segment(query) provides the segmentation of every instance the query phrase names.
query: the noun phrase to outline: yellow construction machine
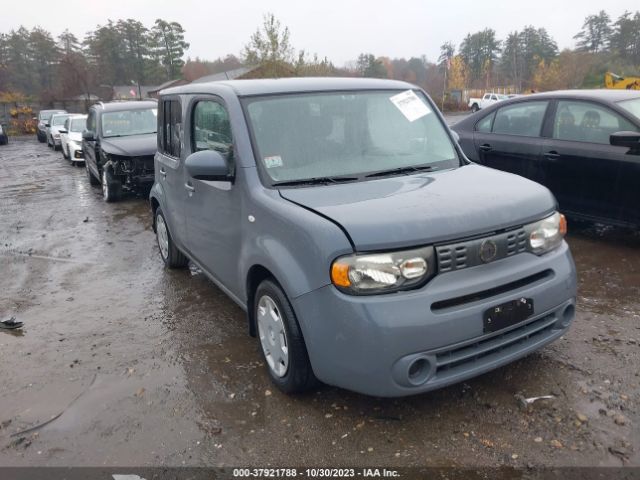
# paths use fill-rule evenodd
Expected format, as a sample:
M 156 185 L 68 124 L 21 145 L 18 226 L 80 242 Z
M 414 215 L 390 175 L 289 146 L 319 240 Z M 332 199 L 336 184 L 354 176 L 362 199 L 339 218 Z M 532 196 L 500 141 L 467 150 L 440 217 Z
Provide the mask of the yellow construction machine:
M 605 75 L 605 88 L 610 89 L 619 89 L 636 90 L 640 90 L 640 77 L 622 77 L 611 72 L 607 72 Z

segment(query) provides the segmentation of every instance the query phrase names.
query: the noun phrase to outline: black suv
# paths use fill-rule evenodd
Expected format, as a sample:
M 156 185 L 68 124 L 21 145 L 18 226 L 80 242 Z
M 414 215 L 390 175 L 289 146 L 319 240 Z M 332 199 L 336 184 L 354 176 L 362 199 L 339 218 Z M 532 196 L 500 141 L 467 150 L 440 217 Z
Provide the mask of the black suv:
M 87 129 L 83 133 L 82 149 L 85 153 L 85 164 L 89 181 L 93 185 L 102 184 L 104 200 L 108 202 L 117 201 L 123 190 L 148 192 L 154 182 L 154 156 L 157 149 L 156 131 L 157 127 L 157 101 L 129 101 L 94 104 L 90 109 L 87 120 Z

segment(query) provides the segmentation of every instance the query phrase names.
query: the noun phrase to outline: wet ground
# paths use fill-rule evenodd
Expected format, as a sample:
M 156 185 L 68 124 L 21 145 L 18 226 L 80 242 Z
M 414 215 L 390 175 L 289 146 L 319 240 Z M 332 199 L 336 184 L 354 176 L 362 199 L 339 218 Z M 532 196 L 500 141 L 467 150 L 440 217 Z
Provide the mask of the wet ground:
M 0 318 L 15 316 L 26 324 L 20 333 L 0 332 L 0 465 L 109 465 L 128 466 L 159 465 L 352 466 L 640 465 L 640 235 L 629 231 L 570 223 L 570 242 L 580 275 L 577 320 L 565 337 L 527 358 L 473 380 L 424 395 L 402 399 L 376 399 L 328 387 L 295 398 L 282 395 L 269 383 L 256 340 L 248 336 L 243 312 L 201 274 L 192 270 L 166 272 L 157 252 L 146 199 L 132 197 L 115 204 L 104 204 L 99 188 L 89 186 L 83 167 L 71 167 L 63 158 L 32 139 L 15 139 L 0 151 Z M 524 407 L 521 398 L 552 394 L 553 398 Z

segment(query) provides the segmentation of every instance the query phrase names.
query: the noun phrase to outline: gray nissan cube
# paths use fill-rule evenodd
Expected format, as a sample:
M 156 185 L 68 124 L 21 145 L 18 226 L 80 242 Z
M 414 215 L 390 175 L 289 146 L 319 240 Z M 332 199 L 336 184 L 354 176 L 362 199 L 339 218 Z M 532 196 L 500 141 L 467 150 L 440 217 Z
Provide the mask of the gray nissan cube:
M 247 313 L 249 334 L 258 337 L 270 377 L 281 390 L 291 393 L 305 390 L 320 382 L 380 397 L 405 396 L 433 390 L 483 373 L 529 354 L 565 334 L 575 315 L 576 271 L 565 237 L 566 223 L 548 189 L 521 177 L 473 164 L 464 155 L 433 102 L 424 91 L 408 83 L 387 80 L 344 78 L 296 78 L 286 79 L 224 81 L 186 85 L 162 91 L 159 103 L 158 151 L 155 157 L 155 183 L 149 196 L 160 255 L 168 268 L 186 267 L 190 260 Z

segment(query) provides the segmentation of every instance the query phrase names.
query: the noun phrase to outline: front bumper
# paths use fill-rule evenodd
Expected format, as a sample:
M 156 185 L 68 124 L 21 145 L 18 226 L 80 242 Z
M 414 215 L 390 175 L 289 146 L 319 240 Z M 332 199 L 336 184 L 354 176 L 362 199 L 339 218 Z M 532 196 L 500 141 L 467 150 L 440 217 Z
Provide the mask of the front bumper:
M 72 161 L 83 161 L 84 159 L 83 151 L 79 145 L 72 143 L 67 143 L 69 159 Z
M 575 314 L 576 278 L 575 266 L 567 244 L 563 243 L 558 249 L 541 257 L 528 253 L 522 253 L 488 264 L 440 274 L 419 290 L 383 295 L 362 297 L 346 295 L 329 285 L 295 298 L 292 302 L 300 323 L 314 373 L 322 382 L 371 395 L 389 397 L 417 394 L 458 382 L 509 363 L 538 349 L 561 336 L 569 326 Z M 521 297 L 534 299 L 534 315 L 527 320 L 503 330 L 488 334 L 483 334 L 483 314 L 487 309 Z M 416 364 L 421 368 L 417 376 L 409 373 Z

